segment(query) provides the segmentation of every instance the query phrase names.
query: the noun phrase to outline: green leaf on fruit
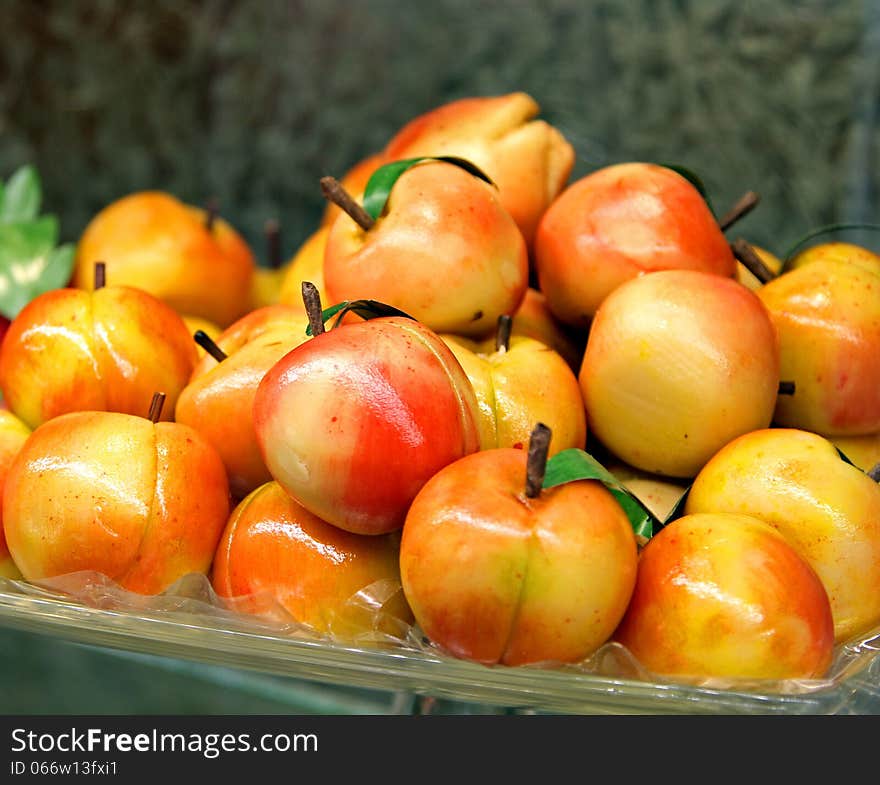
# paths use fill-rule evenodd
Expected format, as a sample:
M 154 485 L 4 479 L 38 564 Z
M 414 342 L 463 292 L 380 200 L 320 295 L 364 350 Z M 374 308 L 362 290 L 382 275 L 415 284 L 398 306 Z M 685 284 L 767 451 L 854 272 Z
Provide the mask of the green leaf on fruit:
M 21 167 L 12 174 L 6 184 L 0 190 L 0 223 L 8 223 L 34 220 L 38 216 L 41 200 L 41 183 L 35 168 L 29 165 Z
M 366 320 L 376 318 L 393 316 L 414 319 L 412 316 L 394 307 L 375 300 L 361 299 L 362 300 L 344 301 L 322 310 L 321 321 L 325 324 L 331 319 L 336 318 L 331 328 L 334 329 L 340 326 L 345 315 L 352 312 Z M 306 335 L 311 336 L 312 332 L 310 324 L 306 328 Z
M 369 179 L 365 188 L 363 200 L 363 206 L 365 210 L 374 220 L 378 219 L 385 209 L 392 188 L 402 174 L 415 166 L 427 162 L 439 161 L 453 164 L 494 186 L 494 182 L 480 169 L 468 160 L 452 156 L 439 156 L 435 157 L 419 157 L 399 160 L 382 166 L 375 171 Z
M 624 510 L 638 539 L 643 542 L 651 538 L 663 525 L 655 515 L 609 471 L 597 460 L 587 452 L 578 448 L 571 448 L 559 452 L 548 460 L 543 484 L 543 488 L 551 488 L 569 482 L 588 479 L 598 480 L 604 484 Z
M 689 181 L 693 185 L 703 198 L 713 215 L 715 215 L 715 211 L 708 194 L 708 192 L 701 178 L 691 170 L 681 165 L 665 163 L 658 164 L 673 171 L 674 171 Z
M 783 266 L 782 271 L 785 271 L 790 262 L 801 249 L 813 240 L 823 235 L 846 231 L 859 230 L 880 231 L 880 224 L 865 222 L 851 222 L 847 223 L 836 223 L 821 226 L 809 232 L 803 236 L 792 246 L 788 250 L 783 257 Z

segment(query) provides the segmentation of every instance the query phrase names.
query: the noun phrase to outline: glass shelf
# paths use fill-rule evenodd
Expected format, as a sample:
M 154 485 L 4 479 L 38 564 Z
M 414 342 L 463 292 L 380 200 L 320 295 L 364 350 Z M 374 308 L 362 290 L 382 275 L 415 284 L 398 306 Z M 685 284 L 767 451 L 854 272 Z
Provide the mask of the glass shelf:
M 774 683 L 766 689 L 753 684 L 746 689 L 722 688 L 612 676 L 584 671 L 578 667 L 489 667 L 449 657 L 427 647 L 379 642 L 351 646 L 287 630 L 257 618 L 244 616 L 188 600 L 159 607 L 147 600 L 138 607 L 97 607 L 63 595 L 0 579 L 0 625 L 56 636 L 72 642 L 213 664 L 343 686 L 410 692 L 458 701 L 554 713 L 745 714 L 801 714 L 880 713 L 880 632 L 839 653 L 830 679 L 820 682 Z

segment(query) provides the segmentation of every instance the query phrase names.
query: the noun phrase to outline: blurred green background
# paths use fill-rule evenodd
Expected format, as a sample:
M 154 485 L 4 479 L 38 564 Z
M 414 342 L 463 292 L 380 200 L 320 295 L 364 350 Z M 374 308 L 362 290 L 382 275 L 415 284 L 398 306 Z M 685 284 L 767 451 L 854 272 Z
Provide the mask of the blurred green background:
M 74 241 L 96 211 L 125 193 L 150 188 L 165 189 L 194 204 L 217 198 L 221 213 L 244 233 L 262 257 L 262 227 L 266 218 L 280 219 L 285 256 L 290 256 L 316 226 L 324 206 L 317 183 L 325 173 L 340 176 L 359 159 L 380 148 L 404 122 L 438 104 L 459 97 L 525 90 L 541 104 L 543 117 L 563 131 L 578 151 L 574 178 L 614 161 L 648 160 L 685 165 L 701 176 L 714 203 L 723 209 L 749 188 L 761 194 L 761 205 L 739 225 L 748 239 L 780 254 L 810 229 L 836 221 L 878 221 L 880 181 L 880 2 L 873 0 L 742 2 L 727 0 L 434 0 L 430 4 L 389 0 L 301 0 L 250 2 L 191 0 L 2 1 L 0 7 L 0 177 L 27 163 L 35 163 L 43 177 L 46 210 L 60 215 L 63 239 Z M 386 712 L 411 709 L 405 695 L 327 688 L 170 661 L 101 652 L 42 637 L 0 629 L 0 712 Z M 877 235 L 853 238 L 876 247 Z
M 562 130 L 578 151 L 574 178 L 608 163 L 624 160 L 671 162 L 688 166 L 702 177 L 714 202 L 723 209 L 749 188 L 761 193 L 763 204 L 741 226 L 753 241 L 781 253 L 808 230 L 837 220 L 869 220 L 877 210 L 880 146 L 877 122 L 880 81 L 880 4 L 875 0 L 754 1 L 708 0 L 439 0 L 427 4 L 392 0 L 266 0 L 259 2 L 172 0 L 86 0 L 74 3 L 5 0 L 0 6 L 0 173 L 7 177 L 20 163 L 35 162 L 45 180 L 47 209 L 60 213 L 64 239 L 74 240 L 98 209 L 130 191 L 159 187 L 197 204 L 216 197 L 223 212 L 262 252 L 261 231 L 267 217 L 280 219 L 287 255 L 312 231 L 324 206 L 317 181 L 325 174 L 340 176 L 356 161 L 381 147 L 404 122 L 439 103 L 465 96 L 525 90 L 541 104 L 543 116 Z

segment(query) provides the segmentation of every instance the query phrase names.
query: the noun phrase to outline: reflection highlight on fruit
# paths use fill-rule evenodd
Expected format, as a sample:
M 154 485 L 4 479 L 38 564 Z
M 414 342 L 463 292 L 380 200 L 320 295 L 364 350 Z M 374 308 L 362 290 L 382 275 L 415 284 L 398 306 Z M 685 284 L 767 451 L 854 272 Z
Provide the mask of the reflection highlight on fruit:
M 880 429 L 880 276 L 861 265 L 820 259 L 782 274 L 756 292 L 768 310 L 779 337 L 782 376 L 795 382 L 796 394 L 779 397 L 773 421 L 780 426 L 800 428 L 829 436 L 869 434 Z
M 0 349 L 0 387 L 10 410 L 33 428 L 61 414 L 74 411 L 93 410 L 140 414 L 146 411 L 155 390 L 163 390 L 169 399 L 163 418 L 172 420 L 176 399 L 188 380 L 198 354 L 183 319 L 167 305 L 144 291 L 116 284 L 108 275 L 108 284 L 93 291 L 68 288 L 49 291 L 30 302 L 12 323 Z
M 3 519 L 9 550 L 26 580 L 33 581 L 85 570 L 102 573 L 127 590 L 144 594 L 157 594 L 190 572 L 207 573 L 231 507 L 225 469 L 215 450 L 197 432 L 185 425 L 114 412 L 76 412 L 52 418 L 34 431 L 16 457 L 8 471 L 3 499 Z M 159 413 L 153 405 L 150 414 L 158 420 Z
M 842 642 L 868 630 L 880 621 L 880 487 L 862 471 L 842 460 L 832 442 L 816 434 L 798 429 L 772 428 L 745 434 L 724 447 L 704 467 L 693 482 L 684 512 L 720 512 L 751 515 L 775 527 L 816 571 L 826 589 L 832 608 L 836 641 Z
M 457 165 L 442 161 L 427 161 L 405 171 L 393 185 L 385 210 L 375 222 L 370 216 L 359 225 L 349 214 L 339 216 L 328 231 L 322 271 L 329 301 L 373 299 L 401 309 L 434 331 L 481 337 L 492 331 L 499 315 L 512 313 L 519 307 L 528 285 L 528 256 L 522 234 L 501 203 L 495 188 Z M 342 193 L 332 180 L 323 182 L 325 193 L 360 208 L 353 196 Z
M 455 462 L 435 474 L 418 494 L 407 515 L 401 545 L 401 575 L 405 594 L 421 629 L 435 645 L 455 656 L 487 664 L 515 665 L 538 662 L 576 662 L 589 656 L 610 637 L 626 609 L 636 579 L 637 545 L 629 520 L 610 492 L 597 480 L 583 480 L 541 490 L 550 433 L 547 429 L 542 446 L 533 435 L 529 451 L 504 448 L 482 451 Z
M 722 513 L 689 514 L 670 523 L 650 540 L 640 554 L 636 586 L 624 617 L 613 638 L 628 648 L 645 667 L 657 674 L 688 678 L 787 679 L 823 677 L 831 664 L 834 642 L 831 607 L 825 589 L 814 571 L 778 531 L 755 517 Z
M 291 350 L 269 370 L 258 387 L 253 407 L 255 429 L 263 458 L 271 474 L 297 501 L 323 520 L 355 533 L 378 534 L 401 528 L 411 501 L 425 482 L 443 466 L 479 448 L 475 393 L 456 358 L 436 334 L 417 321 L 402 317 L 384 317 L 344 324 L 326 332 L 313 330 L 313 338 Z M 319 303 L 312 326 L 321 326 Z
M 413 620 L 399 585 L 399 536 L 395 534 L 368 536 L 346 532 L 318 518 L 297 503 L 274 481 L 253 490 L 233 511 L 218 547 L 212 574 L 213 586 L 221 597 L 242 597 L 236 608 L 256 613 L 264 612 L 270 602 L 277 602 L 295 619 L 321 633 L 331 634 L 337 638 L 349 638 L 374 631 L 399 635 Z M 362 603 L 357 602 L 358 593 L 369 595 Z M 380 607 L 372 607 L 368 600 L 378 603 Z

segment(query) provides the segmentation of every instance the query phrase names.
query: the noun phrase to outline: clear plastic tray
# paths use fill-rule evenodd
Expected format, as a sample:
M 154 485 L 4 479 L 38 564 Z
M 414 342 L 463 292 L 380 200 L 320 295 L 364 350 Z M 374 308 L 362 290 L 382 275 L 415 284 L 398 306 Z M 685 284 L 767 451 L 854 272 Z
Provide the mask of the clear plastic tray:
M 818 681 L 779 681 L 770 683 L 684 684 L 661 680 L 639 671 L 620 649 L 608 644 L 588 662 L 572 666 L 487 667 L 442 655 L 417 637 L 400 640 L 381 637 L 346 646 L 276 618 L 241 615 L 217 600 L 203 576 L 190 576 L 164 595 L 147 599 L 121 592 L 105 580 L 85 580 L 80 575 L 72 592 L 70 581 L 41 586 L 0 579 L 0 625 L 56 636 L 80 643 L 185 659 L 344 686 L 411 692 L 453 700 L 555 713 L 744 714 L 791 714 L 880 713 L 880 630 L 839 649 L 828 678 Z

